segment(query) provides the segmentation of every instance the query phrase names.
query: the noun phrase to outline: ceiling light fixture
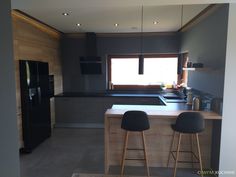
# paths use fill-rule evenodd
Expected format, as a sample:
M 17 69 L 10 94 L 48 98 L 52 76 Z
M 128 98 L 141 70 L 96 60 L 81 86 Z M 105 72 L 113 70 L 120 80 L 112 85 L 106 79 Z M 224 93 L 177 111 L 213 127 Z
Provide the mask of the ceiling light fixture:
M 141 13 L 141 26 L 140 41 L 140 48 L 139 63 L 138 74 L 144 74 L 144 63 L 143 48 L 143 6 L 142 4 Z
M 153 23 L 154 25 L 158 24 L 158 21 L 154 21 Z
M 75 24 L 79 27 L 82 25 L 79 23 Z
M 70 13 L 65 13 L 65 12 L 61 14 L 64 16 L 68 16 L 69 14 Z
M 117 27 L 120 25 L 117 23 L 115 23 L 114 26 Z

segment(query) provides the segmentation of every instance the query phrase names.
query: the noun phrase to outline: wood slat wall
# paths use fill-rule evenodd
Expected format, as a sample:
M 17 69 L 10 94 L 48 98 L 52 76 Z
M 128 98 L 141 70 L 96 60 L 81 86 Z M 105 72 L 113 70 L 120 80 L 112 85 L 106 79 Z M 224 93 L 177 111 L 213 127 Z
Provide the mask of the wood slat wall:
M 61 65 L 60 42 L 60 37 L 56 36 L 51 33 L 47 33 L 46 30 L 42 30 L 43 28 L 43 23 L 41 28 L 34 25 L 24 18 L 18 14 L 16 15 L 14 11 L 12 13 L 13 36 L 14 44 L 14 53 L 15 67 L 16 89 L 17 111 L 18 126 L 19 134 L 19 139 L 20 147 L 23 147 L 22 132 L 21 102 L 20 88 L 19 67 L 19 60 L 30 60 L 48 62 L 49 64 L 49 73 L 54 75 L 55 94 L 62 92 L 62 72 Z M 54 99 L 51 99 L 51 111 L 52 127 L 55 122 L 54 103 Z M 40 25 L 39 23 L 36 24 Z

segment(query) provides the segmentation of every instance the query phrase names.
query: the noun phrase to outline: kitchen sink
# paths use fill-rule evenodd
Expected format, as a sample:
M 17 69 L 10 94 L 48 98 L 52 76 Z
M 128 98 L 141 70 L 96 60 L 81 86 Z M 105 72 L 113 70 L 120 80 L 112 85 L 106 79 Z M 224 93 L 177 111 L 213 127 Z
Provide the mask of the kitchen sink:
M 162 94 L 162 96 L 167 103 L 177 103 L 180 102 L 178 103 L 186 102 L 186 100 L 179 95 L 180 94 L 169 92 L 171 93 L 166 93 Z
M 179 100 L 184 99 L 179 96 L 162 96 L 166 99 L 172 99 L 170 100 L 175 99 Z

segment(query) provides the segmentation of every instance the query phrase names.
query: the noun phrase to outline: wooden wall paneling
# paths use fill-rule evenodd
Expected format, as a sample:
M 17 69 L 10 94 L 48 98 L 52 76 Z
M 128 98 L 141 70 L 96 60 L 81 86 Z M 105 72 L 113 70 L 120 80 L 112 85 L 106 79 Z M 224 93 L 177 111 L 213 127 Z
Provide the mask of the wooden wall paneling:
M 15 71 L 16 81 L 16 89 L 17 111 L 19 136 L 20 147 L 23 147 L 22 128 L 21 105 L 20 85 L 19 66 L 19 60 L 25 59 L 26 60 L 30 60 L 48 62 L 49 64 L 49 73 L 54 75 L 54 82 L 55 88 L 54 92 L 57 94 L 62 92 L 62 79 L 61 62 L 60 43 L 60 39 L 59 35 L 53 35 L 50 31 L 49 33 L 45 30 L 41 30 L 44 28 L 39 28 L 40 23 L 37 22 L 37 25 L 35 25 L 29 21 L 29 18 L 26 19 L 21 17 L 13 12 L 12 19 L 13 30 L 14 48 Z M 50 99 L 51 111 L 51 116 L 52 128 L 55 123 L 54 103 L 54 99 Z
M 15 18 L 19 19 L 36 28 L 47 34 L 48 34 L 53 37 L 56 38 L 60 38 L 62 33 L 56 29 L 46 24 L 31 16 L 30 16 L 27 14 L 19 10 L 12 10 L 12 17 Z
M 49 34 L 44 32 L 37 28 L 36 28 L 30 24 L 18 18 L 13 16 L 13 22 L 15 27 L 13 30 L 17 29 L 16 30 L 18 31 L 15 31 L 17 38 L 21 38 L 30 39 L 30 40 L 40 42 L 51 47 L 56 47 L 53 45 L 58 43 L 56 42 L 60 39 L 59 38 L 55 38 L 53 37 Z

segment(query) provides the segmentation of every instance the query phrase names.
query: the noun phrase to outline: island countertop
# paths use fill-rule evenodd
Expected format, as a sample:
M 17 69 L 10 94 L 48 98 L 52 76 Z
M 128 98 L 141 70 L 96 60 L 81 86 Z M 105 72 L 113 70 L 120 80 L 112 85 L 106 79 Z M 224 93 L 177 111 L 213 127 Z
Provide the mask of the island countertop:
M 191 108 L 191 106 L 186 104 L 187 103 L 166 103 L 166 105 L 116 105 L 116 104 L 112 106 L 112 108 L 107 110 L 105 114 L 106 117 L 121 117 L 126 111 L 131 110 L 140 110 L 145 111 L 148 115 L 149 117 L 164 118 L 162 117 L 171 118 L 175 118 L 181 113 L 187 111 L 192 111 Z M 212 111 L 207 111 L 201 110 L 197 112 L 199 112 L 203 115 L 205 119 L 221 120 L 222 118 L 222 116 Z

